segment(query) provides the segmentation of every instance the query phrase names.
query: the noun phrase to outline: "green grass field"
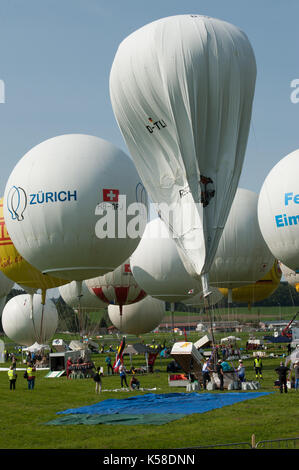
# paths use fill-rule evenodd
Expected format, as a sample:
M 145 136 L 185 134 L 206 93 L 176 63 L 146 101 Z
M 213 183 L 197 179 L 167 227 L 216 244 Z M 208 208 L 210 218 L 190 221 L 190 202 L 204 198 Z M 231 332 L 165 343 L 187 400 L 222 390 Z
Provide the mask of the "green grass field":
M 273 386 L 277 374 L 273 371 L 279 364 L 281 357 L 264 358 L 264 376 L 261 391 L 274 392 L 269 395 L 212 411 L 202 414 L 194 414 L 161 426 L 145 425 L 128 426 L 122 425 L 93 425 L 48 426 L 44 424 L 59 417 L 55 413 L 66 409 L 90 405 L 109 398 L 122 398 L 148 392 L 104 392 L 100 395 L 95 395 L 93 379 L 68 380 L 64 377 L 55 379 L 45 378 L 47 371 L 38 371 L 34 391 L 27 390 L 27 382 L 23 377 L 23 372 L 19 371 L 15 392 L 9 390 L 7 372 L 0 372 L 1 404 L 1 424 L 0 449 L 167 449 L 244 442 L 250 442 L 253 433 L 258 441 L 285 438 L 294 438 L 299 436 L 298 428 L 299 416 L 298 406 L 299 394 L 292 389 L 288 394 L 282 394 Z M 172 360 L 158 358 L 155 365 L 155 373 L 141 375 L 141 386 L 147 388 L 157 387 L 156 393 L 185 392 L 184 388 L 169 387 L 166 366 Z M 121 388 L 119 376 L 103 376 L 103 389 Z M 245 360 L 247 380 L 254 380 L 253 359 Z M 104 366 L 105 354 L 94 354 L 92 358 L 96 366 Z M 268 351 L 281 356 L 287 352 L 285 346 L 276 349 L 272 345 Z M 133 356 L 133 366 L 145 364 L 144 356 Z M 171 340 L 171 334 L 154 335 L 156 341 Z M 188 340 L 196 340 L 200 335 L 194 333 L 188 336 Z M 243 345 L 248 337 L 248 333 L 241 333 Z M 141 339 L 127 337 L 127 344 Z M 153 335 L 144 335 L 145 342 L 150 341 Z M 130 367 L 129 357 L 125 356 L 125 364 Z M 207 392 L 202 391 L 198 393 L 220 393 L 219 391 Z M 182 336 L 177 336 L 177 341 L 184 340 Z M 115 345 L 118 340 L 109 338 Z

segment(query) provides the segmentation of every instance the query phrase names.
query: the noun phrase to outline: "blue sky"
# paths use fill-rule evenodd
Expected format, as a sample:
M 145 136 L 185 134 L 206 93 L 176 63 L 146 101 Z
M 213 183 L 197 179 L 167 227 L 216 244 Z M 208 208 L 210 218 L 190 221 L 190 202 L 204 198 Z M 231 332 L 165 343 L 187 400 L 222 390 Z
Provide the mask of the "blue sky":
M 291 81 L 299 77 L 299 30 L 298 26 L 299 10 L 299 0 L 186 0 L 182 1 L 172 0 L 149 1 L 137 0 L 111 0 L 107 2 L 99 0 L 0 0 L 0 78 L 5 84 L 5 103 L 0 103 L 0 153 L 1 159 L 0 192 L 3 196 L 6 182 L 16 163 L 30 148 L 48 138 L 61 134 L 75 132 L 98 135 L 128 152 L 113 114 L 109 94 L 109 72 L 119 43 L 129 34 L 145 24 L 160 18 L 177 14 L 202 14 L 226 20 L 240 27 L 248 36 L 255 52 L 257 64 L 257 81 L 250 135 L 242 174 L 239 186 L 258 193 L 265 178 L 273 166 L 286 155 L 299 147 L 299 105 L 291 102 Z

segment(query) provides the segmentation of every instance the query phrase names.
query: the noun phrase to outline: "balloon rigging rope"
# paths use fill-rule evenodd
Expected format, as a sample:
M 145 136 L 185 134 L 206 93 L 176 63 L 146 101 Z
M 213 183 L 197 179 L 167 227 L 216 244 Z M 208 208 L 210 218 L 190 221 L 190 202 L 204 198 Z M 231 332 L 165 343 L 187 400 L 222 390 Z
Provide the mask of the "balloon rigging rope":
M 38 337 L 37 330 L 35 323 L 34 317 L 33 302 L 32 305 L 31 309 L 32 315 L 32 322 L 34 330 L 34 332 L 36 340 L 37 340 Z
M 42 308 L 41 321 L 40 326 L 39 343 L 42 344 L 45 342 L 45 341 L 42 336 L 43 325 L 44 319 L 44 314 L 45 304 L 42 304 Z
M 288 284 L 288 288 L 292 303 L 293 306 L 295 306 L 295 304 L 293 296 L 291 291 L 291 287 L 289 283 Z
M 38 336 L 37 331 L 37 329 L 35 323 L 34 317 L 33 300 L 33 295 L 29 294 L 31 298 L 31 309 L 32 321 L 35 337 L 37 341 Z
M 77 315 L 75 311 L 75 324 L 77 328 L 76 327 L 76 332 L 80 338 L 80 325 L 79 314 L 79 310 L 78 308 L 78 312 Z

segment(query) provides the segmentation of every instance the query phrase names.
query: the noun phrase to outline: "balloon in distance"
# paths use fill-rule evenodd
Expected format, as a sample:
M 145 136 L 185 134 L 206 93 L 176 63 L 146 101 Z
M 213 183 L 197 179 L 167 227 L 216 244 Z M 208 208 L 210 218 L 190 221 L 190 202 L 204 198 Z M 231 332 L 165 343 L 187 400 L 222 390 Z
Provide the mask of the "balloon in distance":
M 141 240 L 137 248 L 130 258 L 130 264 L 133 275 L 139 285 L 151 296 L 164 301 L 172 302 L 177 302 L 190 297 L 200 291 L 201 284 L 190 276 L 186 270 L 179 255 L 176 244 L 168 230 L 165 224 L 159 217 L 150 221 L 147 225 Z
M 4 298 L 8 295 L 12 288 L 14 284 L 15 283 L 8 278 L 0 271 L 0 299 Z
M 299 170 L 299 148 L 279 161 L 272 169 L 267 176 L 262 186 L 259 197 L 258 206 L 258 218 L 261 232 L 269 248 L 275 257 L 288 267 L 296 272 L 299 272 L 299 188 L 297 175 Z
M 282 273 L 289 285 L 293 286 L 296 290 L 298 293 L 299 291 L 299 273 L 297 273 L 293 270 L 289 268 L 282 263 L 280 263 L 280 267 L 282 271 Z
M 188 306 L 193 307 L 203 308 L 207 306 L 203 292 L 201 292 L 197 294 L 193 296 L 192 296 L 186 300 L 184 300 L 181 302 Z M 209 296 L 209 306 L 215 305 L 220 302 L 223 298 L 224 297 L 223 295 L 218 288 L 211 286 L 210 287 L 211 293 Z
M 87 280 L 86 279 L 86 284 L 92 294 L 96 296 L 101 301 L 107 304 L 115 304 L 120 306 L 120 313 L 122 313 L 122 307 L 125 305 L 132 304 L 141 300 L 146 297 L 147 293 L 138 285 L 131 271 L 129 260 L 127 261 L 111 272 L 99 277 Z
M 161 322 L 165 314 L 164 306 L 164 302 L 149 296 L 140 301 L 130 305 L 124 305 L 122 318 L 120 314 L 120 309 L 118 305 L 108 305 L 108 314 L 110 319 L 114 326 L 123 332 L 129 334 L 134 334 L 138 335 L 147 333 L 153 331 Z
M 86 284 L 86 280 L 82 282 L 82 286 L 78 286 L 78 281 L 72 281 L 72 282 L 60 287 L 59 288 L 59 292 L 66 304 L 72 308 L 78 308 L 79 300 L 80 297 L 80 307 L 87 309 L 96 309 L 101 308 L 106 306 L 106 303 L 101 301 L 98 297 L 91 293 Z
M 122 41 L 115 56 L 110 75 L 110 93 L 113 110 L 121 131 L 143 182 L 153 202 L 158 204 L 161 217 L 174 234 L 180 255 L 189 274 L 198 279 L 201 274 L 205 292 L 207 292 L 207 277 L 237 188 L 245 153 L 250 124 L 256 76 L 256 65 L 253 51 L 246 35 L 232 24 L 213 18 L 197 15 L 178 15 L 157 20 L 137 30 Z
M 29 290 L 33 292 L 38 289 L 46 290 L 57 287 L 68 282 L 63 279 L 59 279 L 51 276 L 42 274 L 40 271 L 28 263 L 20 254 L 16 249 L 8 233 L 5 222 L 3 212 L 3 197 L 0 201 L 0 269 L 9 279 L 18 284 L 27 291 Z
M 247 303 L 249 308 L 250 308 L 253 303 L 261 301 L 267 298 L 272 294 L 273 294 L 278 287 L 282 276 L 282 272 L 279 264 L 277 260 L 275 260 L 274 264 L 269 272 L 259 280 L 254 283 L 232 289 L 232 302 L 241 303 Z M 225 296 L 228 296 L 228 288 L 219 288 L 220 292 Z
M 1 297 L 0 300 L 0 317 L 1 319 L 2 312 L 4 307 L 6 303 L 6 297 Z
M 263 238 L 259 226 L 257 212 L 258 195 L 255 193 L 246 189 L 238 188 L 226 223 L 217 250 L 209 275 L 210 284 L 216 286 L 221 287 L 232 288 L 256 282 L 271 269 L 275 260 Z
M 21 345 L 29 346 L 37 342 L 43 344 L 53 337 L 58 325 L 58 315 L 54 303 L 50 300 L 46 300 L 44 307 L 41 303 L 41 295 L 37 294 L 32 297 L 28 294 L 22 294 L 14 297 L 7 302 L 3 310 L 2 317 L 2 326 L 5 333 L 11 340 Z
M 143 202 L 145 191 L 132 161 L 125 153 L 110 143 L 98 137 L 80 134 L 68 134 L 55 137 L 45 141 L 31 149 L 16 165 L 7 182 L 4 198 L 4 215 L 7 229 L 16 248 L 25 259 L 43 273 L 68 280 L 83 280 L 111 271 L 121 264 L 135 250 L 140 238 L 140 218 L 145 217 L 144 212 L 138 219 L 138 227 L 132 236 L 128 236 L 127 229 L 130 222 L 134 225 L 134 217 L 128 216 L 130 204 Z
M 8 295 L 14 284 L 15 283 L 8 278 L 0 271 L 0 317 L 1 315 L 6 302 L 6 296 Z

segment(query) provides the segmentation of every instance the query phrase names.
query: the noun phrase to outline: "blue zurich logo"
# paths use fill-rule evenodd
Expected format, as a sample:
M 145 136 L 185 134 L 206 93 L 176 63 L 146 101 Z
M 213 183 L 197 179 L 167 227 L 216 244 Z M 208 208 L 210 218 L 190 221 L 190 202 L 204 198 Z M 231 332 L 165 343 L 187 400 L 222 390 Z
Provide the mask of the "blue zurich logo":
M 7 198 L 7 206 L 9 212 L 10 212 L 12 220 L 22 221 L 24 218 L 23 214 L 27 206 L 27 196 L 25 191 L 22 187 L 13 186 L 9 191 Z
M 22 221 L 24 218 L 23 214 L 27 206 L 37 205 L 41 205 L 49 203 L 56 203 L 70 201 L 77 201 L 77 191 L 64 190 L 60 191 L 49 192 L 39 191 L 36 193 L 29 194 L 28 197 L 24 189 L 13 185 L 9 192 L 7 198 L 7 208 L 11 215 L 12 220 Z

